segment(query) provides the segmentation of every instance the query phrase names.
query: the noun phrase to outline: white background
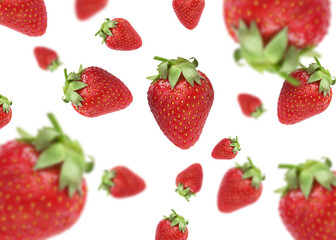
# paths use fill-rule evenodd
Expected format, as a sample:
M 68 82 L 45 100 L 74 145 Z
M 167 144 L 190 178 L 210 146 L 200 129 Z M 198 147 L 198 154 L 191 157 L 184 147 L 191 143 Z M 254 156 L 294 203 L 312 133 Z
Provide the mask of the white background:
M 154 239 L 157 224 L 172 208 L 189 220 L 189 240 L 211 239 L 216 240 L 228 239 L 233 240 L 253 239 L 268 240 L 270 236 L 280 239 L 291 239 L 281 222 L 278 212 L 279 196 L 272 191 L 284 184 L 283 177 L 284 171 L 276 169 L 279 163 L 298 163 L 310 158 L 318 159 L 325 155 L 336 161 L 335 142 L 336 106 L 334 100 L 326 111 L 320 115 L 293 126 L 280 125 L 276 112 L 277 101 L 283 79 L 269 74 L 260 75 L 247 67 L 239 67 L 233 62 L 232 53 L 237 46 L 227 33 L 222 15 L 222 0 L 207 1 L 200 23 L 192 32 L 181 25 L 173 11 L 170 0 L 134 0 L 110 1 L 106 8 L 90 20 L 83 22 L 78 21 L 74 12 L 74 0 L 47 1 L 48 29 L 43 37 L 31 38 L 0 26 L 0 84 L 0 92 L 13 100 L 13 118 L 9 125 L 2 129 L 0 135 L 1 144 L 18 136 L 15 129 L 18 125 L 33 133 L 40 127 L 50 125 L 45 114 L 51 111 L 55 113 L 67 133 L 73 138 L 79 139 L 86 153 L 95 156 L 96 164 L 94 172 L 86 176 L 89 187 L 88 202 L 80 219 L 70 230 L 52 239 L 57 240 L 88 239 L 115 239 L 120 240 L 143 239 Z M 196 57 L 199 62 L 199 69 L 206 73 L 213 85 L 215 92 L 215 100 L 201 137 L 194 147 L 188 150 L 181 150 L 173 145 L 161 132 L 150 111 L 147 102 L 147 90 L 151 82 L 145 77 L 156 74 L 157 61 L 152 59 L 156 55 L 168 58 L 185 57 Z M 92 119 L 83 117 L 62 101 L 63 71 L 64 66 L 70 71 L 76 71 L 81 63 L 84 67 L 98 66 L 107 70 L 123 81 L 130 89 L 134 98 L 133 103 L 124 110 Z M 243 163 L 249 155 L 267 176 L 262 196 L 256 204 L 230 214 L 220 213 L 217 209 L 217 191 L 224 173 L 237 162 Z M 145 179 L 148 188 L 141 194 L 128 199 L 116 200 L 97 190 L 103 170 L 117 165 L 126 165 Z M 108 49 L 95 34 L 106 17 L 111 18 L 121 17 L 127 19 L 142 37 L 143 45 L 140 49 L 129 52 L 120 52 Z M 201 163 L 204 171 L 204 180 L 201 192 L 189 203 L 175 193 L 175 178 L 178 173 L 196 161 Z M 237 95 L 244 91 L 261 97 L 268 112 L 258 120 L 247 118 L 242 114 L 237 102 Z M 33 48 L 40 45 L 53 48 L 58 52 L 64 65 L 54 73 L 40 70 L 33 55 Z M 227 136 L 239 136 L 242 150 L 231 162 L 211 159 L 211 151 L 218 141 Z M 317 49 L 323 56 L 320 61 L 336 76 L 335 54 L 336 21 L 334 17 L 328 35 Z M 305 64 L 311 63 L 311 59 L 303 59 Z M 332 10 L 336 11 L 335 4 Z

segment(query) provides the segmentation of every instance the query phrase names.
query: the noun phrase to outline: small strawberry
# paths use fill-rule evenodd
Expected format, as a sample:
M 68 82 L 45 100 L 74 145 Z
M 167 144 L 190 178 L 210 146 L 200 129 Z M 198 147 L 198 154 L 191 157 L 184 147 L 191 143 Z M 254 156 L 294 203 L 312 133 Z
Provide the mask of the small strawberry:
M 176 191 L 179 195 L 183 197 L 188 201 L 191 196 L 196 196 L 196 192 L 197 193 L 201 190 L 203 179 L 203 172 L 202 167 L 199 163 L 195 163 L 190 166 L 178 174 L 176 178 L 176 184 L 177 188 Z
M 26 35 L 34 37 L 41 36 L 46 32 L 47 24 L 47 13 L 45 5 L 44 0 L 0 0 L 0 24 Z
M 162 61 L 158 67 L 159 74 L 147 78 L 153 81 L 147 93 L 148 103 L 156 121 L 166 137 L 174 144 L 181 149 L 187 149 L 193 146 L 198 140 L 201 134 L 212 105 L 214 98 L 214 91 L 211 83 L 205 74 L 197 70 L 198 63 L 196 59 L 191 62 L 188 60 L 180 57 L 170 60 L 159 57 L 155 57 L 154 59 Z
M 116 198 L 123 198 L 133 196 L 138 194 L 143 191 L 146 187 L 145 181 L 143 179 L 126 167 L 122 166 L 118 166 L 113 168 L 109 171 L 106 169 L 102 178 L 102 182 L 99 188 L 108 191 L 106 192 Z
M 108 2 L 108 0 L 76 0 L 75 5 L 75 11 L 78 19 L 81 20 L 86 20 L 90 18 L 100 11 L 104 8 L 105 8 Z
M 132 26 L 126 19 L 120 18 L 116 18 L 112 20 L 107 18 L 103 24 L 102 23 L 100 30 L 94 35 L 96 36 L 98 35 L 103 38 L 103 42 L 111 49 L 125 51 L 129 51 L 137 49 L 142 46 L 142 40 L 140 36 Z
M 12 111 L 10 107 L 12 105 L 12 101 L 9 101 L 8 98 L 0 94 L 0 129 L 7 125 L 10 121 L 12 117 Z
M 78 73 L 72 72 L 68 75 L 66 69 L 64 70 L 66 81 L 63 90 L 65 95 L 64 102 L 71 102 L 74 109 L 83 116 L 90 117 L 96 117 L 123 109 L 129 106 L 133 99 L 132 95 L 126 85 L 115 76 L 105 70 L 98 67 L 90 67 L 83 69 L 81 64 Z
M 316 63 L 310 64 L 308 68 L 302 65 L 301 68 L 294 71 L 290 74 L 291 77 L 296 79 L 300 82 L 300 86 L 294 86 L 287 82 L 284 82 L 278 101 L 278 105 L 277 109 L 279 121 L 283 124 L 287 124 L 288 125 L 297 123 L 321 113 L 327 109 L 332 99 L 332 90 L 330 86 L 335 84 L 336 79 L 331 77 L 330 72 L 322 67 L 317 58 L 315 57 Z
M 262 191 L 262 181 L 265 177 L 263 176 L 261 172 L 252 162 L 250 158 L 248 158 L 248 162 L 241 166 L 237 164 L 237 166 L 228 170 L 224 176 L 220 185 L 217 198 L 217 204 L 220 211 L 225 213 L 229 213 L 237 210 L 247 206 L 257 201 L 261 195 Z
M 198 24 L 205 6 L 205 0 L 173 0 L 173 3 L 172 3 L 174 11 L 177 16 L 179 20 L 187 29 L 191 30 L 195 28 Z
M 218 159 L 231 159 L 235 158 L 240 150 L 241 150 L 240 145 L 238 141 L 238 137 L 234 138 L 228 137 L 230 138 L 225 138 L 220 141 L 214 148 L 211 155 L 212 155 L 213 158 Z
M 45 47 L 35 47 L 34 52 L 34 54 L 38 63 L 38 64 L 43 70 L 47 70 L 54 71 L 62 64 L 59 60 L 58 54 L 53 50 Z
M 261 101 L 258 97 L 257 97 L 250 94 L 244 93 L 238 95 L 238 101 L 242 111 L 244 115 L 248 117 L 252 117 L 256 119 L 260 117 L 266 110 L 265 110 Z
M 185 218 L 179 215 L 173 210 L 172 211 L 173 213 L 168 217 L 166 217 L 158 223 L 156 230 L 155 240 L 187 240 L 188 236 L 188 229 L 186 226 L 188 223 L 188 221 L 184 219 Z
M 278 190 L 282 195 L 279 205 L 279 212 L 283 223 L 294 239 L 299 240 L 313 240 L 311 239 L 321 240 L 325 239 L 332 240 L 336 239 L 336 179 L 335 173 L 330 170 L 332 164 L 329 159 L 325 159 L 324 163 L 320 161 L 308 160 L 304 163 L 298 165 L 280 164 L 278 167 L 288 169 L 284 177 L 288 185 Z

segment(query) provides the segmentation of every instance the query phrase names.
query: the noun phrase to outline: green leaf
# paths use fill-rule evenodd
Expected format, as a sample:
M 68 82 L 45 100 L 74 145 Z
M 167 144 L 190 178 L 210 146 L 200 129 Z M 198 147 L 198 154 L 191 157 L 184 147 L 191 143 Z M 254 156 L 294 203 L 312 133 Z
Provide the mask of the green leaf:
M 198 66 L 198 60 L 197 62 L 196 58 L 193 57 L 189 59 L 193 60 L 191 63 L 194 68 L 197 68 Z
M 53 144 L 41 153 L 34 168 L 36 170 L 47 168 L 60 163 L 65 160 L 65 149 L 62 143 L 57 143 Z
M 72 81 L 71 83 L 70 81 L 70 85 L 69 83 L 71 89 L 74 91 L 81 89 L 87 86 L 87 84 L 86 84 L 81 81 Z
M 282 60 L 285 52 L 287 48 L 288 43 L 288 39 L 287 28 L 285 28 L 280 32 L 278 33 L 266 47 L 264 51 L 265 56 L 268 61 L 274 64 L 276 64 Z
M 317 70 L 320 66 L 318 64 L 314 63 L 313 63 L 311 64 L 310 64 L 307 70 L 308 74 L 311 74 Z
M 170 62 L 166 61 L 168 62 L 162 62 L 158 67 L 158 71 L 161 78 L 166 79 L 167 79 L 168 75 L 168 63 Z
M 241 66 L 244 65 L 239 62 L 244 58 L 243 55 L 242 51 L 240 48 L 238 50 L 237 48 L 234 52 L 234 59 L 237 65 Z
M 312 83 L 318 81 L 322 79 L 322 72 L 320 71 L 315 71 L 310 77 L 307 83 Z
M 194 82 L 198 79 L 200 79 L 200 75 L 198 71 L 194 68 L 188 64 L 183 64 L 181 67 L 182 73 L 183 75 L 186 79 L 188 83 L 192 86 L 194 86 Z
M 321 170 L 314 171 L 314 173 L 313 173 L 316 179 L 322 186 L 330 191 L 331 189 L 331 184 L 335 176 L 333 173 L 328 170 L 321 169 Z
M 49 127 L 45 127 L 38 131 L 38 132 L 35 143 L 36 150 L 39 151 L 43 150 L 46 147 L 53 141 L 58 137 L 60 136 L 60 133 L 55 130 L 54 128 Z
M 279 68 L 279 72 L 281 72 L 287 75 L 298 67 L 299 63 L 299 50 L 294 47 L 295 46 L 290 46 L 287 52 L 286 53 L 285 57 L 280 69 Z
M 180 77 L 182 71 L 181 70 L 178 66 L 174 65 L 172 65 L 169 70 L 169 82 L 172 89 L 174 88 L 178 81 Z
M 67 99 L 69 99 L 73 104 L 74 105 L 77 107 L 82 107 L 81 101 L 85 101 L 84 100 L 77 92 L 70 90 L 67 93 Z
M 289 169 L 285 175 L 285 178 L 291 190 L 292 189 L 296 189 L 298 188 L 298 184 L 297 171 L 294 167 L 293 169 Z
M 18 127 L 17 130 L 17 131 L 20 136 L 20 140 L 24 141 L 25 142 L 31 142 L 35 141 L 35 137 L 24 130 L 22 128 Z
M 160 75 L 155 75 L 147 77 L 147 79 L 152 80 L 152 82 L 155 82 L 160 79 Z
M 67 76 L 67 80 L 70 81 L 80 81 L 81 79 L 81 78 L 80 74 L 73 72 L 72 72 Z
M 310 194 L 313 184 L 314 179 L 314 175 L 311 173 L 307 171 L 302 171 L 299 177 L 300 184 L 300 188 L 306 198 L 308 198 Z

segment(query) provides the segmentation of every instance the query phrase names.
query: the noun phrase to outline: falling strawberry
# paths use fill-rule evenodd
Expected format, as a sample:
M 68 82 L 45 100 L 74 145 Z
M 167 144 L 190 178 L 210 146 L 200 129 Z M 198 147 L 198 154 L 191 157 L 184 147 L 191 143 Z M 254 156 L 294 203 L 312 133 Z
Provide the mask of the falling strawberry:
M 191 30 L 195 28 L 198 24 L 205 6 L 205 0 L 173 0 L 173 9 L 179 20 L 187 29 Z
M 212 105 L 214 98 L 214 91 L 211 83 L 205 74 L 197 70 L 198 63 L 196 59 L 191 62 L 188 60 L 180 57 L 170 60 L 159 57 L 155 57 L 154 59 L 162 61 L 158 67 L 159 74 L 147 78 L 153 81 L 148 91 L 148 103 L 156 121 L 166 137 L 174 144 L 181 149 L 187 149 L 193 146 L 198 140 L 201 134 Z
M 228 137 L 230 138 L 225 138 L 220 141 L 214 148 L 211 155 L 212 155 L 213 158 L 218 159 L 231 159 L 235 158 L 240 150 L 241 150 L 240 145 L 238 141 L 238 137 L 234 138 Z
M 123 198 L 133 196 L 138 194 L 143 191 L 146 187 L 145 181 L 139 176 L 126 167 L 122 166 L 118 166 L 113 168 L 109 171 L 106 169 L 102 178 L 102 182 L 99 188 L 105 190 L 115 198 Z
M 296 240 L 326 239 L 331 240 L 336 239 L 336 204 L 336 174 L 330 170 L 331 166 L 331 161 L 326 158 L 324 163 L 320 161 L 308 160 L 304 163 L 297 165 L 280 164 L 278 167 L 288 169 L 285 175 L 287 186 L 278 190 L 282 195 L 279 205 L 279 211 L 281 219 L 287 229 Z
M 103 24 L 101 25 L 101 29 L 96 33 L 96 37 L 98 35 L 103 38 L 103 42 L 111 49 L 125 51 L 129 51 L 137 49 L 142 46 L 142 39 L 136 31 L 132 26 L 126 19 L 120 18 L 116 18 L 112 20 L 107 18 Z
M 296 79 L 300 82 L 300 86 L 294 86 L 287 82 L 284 82 L 278 101 L 278 118 L 281 123 L 289 125 L 297 123 L 321 113 L 327 109 L 332 99 L 332 90 L 330 86 L 335 84 L 336 79 L 331 77 L 330 72 L 322 67 L 318 59 L 315 57 L 316 63 L 310 64 L 308 68 L 302 65 L 303 66 L 290 74 L 291 77 Z
M 259 98 L 250 94 L 243 93 L 238 95 L 238 101 L 242 111 L 244 115 L 248 117 L 252 117 L 256 119 L 260 117 L 266 110 L 265 110 L 261 101 Z
M 66 230 L 72 226 L 79 218 L 83 210 L 86 201 L 87 193 L 87 186 L 83 174 L 91 171 L 93 167 L 93 163 L 86 163 L 83 150 L 78 142 L 70 139 L 62 130 L 54 115 L 48 114 L 49 119 L 52 123 L 53 127 L 45 127 L 39 130 L 36 137 L 19 128 L 21 139 L 10 141 L 0 146 L 0 215 L 2 219 L 0 231 L 0 239 L 16 240 L 17 239 L 33 239 L 40 240 L 49 238 Z
M 38 64 L 43 70 L 47 70 L 54 71 L 62 64 L 59 60 L 58 54 L 53 50 L 45 47 L 35 47 L 34 52 L 34 54 L 37 60 Z
M 74 109 L 83 116 L 90 117 L 96 117 L 123 109 L 129 106 L 133 99 L 132 95 L 126 85 L 116 77 L 110 73 L 98 67 L 90 67 L 83 69 L 81 64 L 78 73 L 72 72 L 68 75 L 66 69 L 64 69 L 66 81 L 63 89 L 65 96 L 64 100 L 66 103 L 71 102 Z
M 75 9 L 77 17 L 80 20 L 86 20 L 90 18 L 96 14 L 98 12 L 105 8 L 108 2 L 108 0 L 76 0 L 75 5 Z
M 46 32 L 47 24 L 47 13 L 45 5 L 44 0 L 0 0 L 0 24 L 26 35 L 34 37 L 41 36 Z
M 188 201 L 191 196 L 193 196 L 201 190 L 203 179 L 203 172 L 202 167 L 199 163 L 195 163 L 190 166 L 178 174 L 176 178 L 176 185 L 177 187 L 176 192 L 183 197 Z
M 255 202 L 260 198 L 262 191 L 262 181 L 265 178 L 262 174 L 259 168 L 255 167 L 250 158 L 248 158 L 248 162 L 241 166 L 237 164 L 237 166 L 228 170 L 224 176 L 220 185 L 218 193 L 217 200 L 218 207 L 221 212 L 228 213 L 232 212 L 247 206 Z
M 12 102 L 8 100 L 8 98 L 0 94 L 0 129 L 7 125 L 11 120 L 12 116 L 12 111 L 10 107 L 12 104 Z
M 179 215 L 173 210 L 172 211 L 173 213 L 168 217 L 166 217 L 158 223 L 156 230 L 155 240 L 187 240 L 188 236 L 188 229 L 186 226 L 188 223 L 188 221 L 184 219 L 185 218 Z

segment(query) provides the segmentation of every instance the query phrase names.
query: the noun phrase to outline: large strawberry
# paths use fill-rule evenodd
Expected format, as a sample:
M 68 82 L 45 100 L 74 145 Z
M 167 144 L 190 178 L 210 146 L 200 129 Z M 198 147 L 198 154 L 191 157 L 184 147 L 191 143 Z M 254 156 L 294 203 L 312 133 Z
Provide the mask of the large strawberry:
M 225 138 L 223 139 L 219 142 L 217 144 L 214 148 L 211 155 L 212 155 L 213 158 L 218 159 L 227 159 L 227 160 L 235 158 L 240 150 L 241 150 L 240 145 L 238 141 L 238 137 L 234 138 L 228 137 L 230 138 Z
M 179 20 L 187 29 L 191 30 L 195 28 L 198 24 L 205 6 L 205 0 L 173 0 L 173 3 L 172 3 L 174 11 L 177 16 Z
M 153 81 L 148 91 L 148 102 L 152 113 L 160 128 L 168 139 L 179 148 L 183 149 L 187 149 L 193 146 L 198 140 L 201 134 L 212 105 L 214 98 L 214 91 L 211 83 L 205 74 L 195 69 L 198 65 L 197 60 L 193 58 L 192 62 L 186 59 L 180 57 L 170 60 L 159 57 L 155 57 L 154 59 L 162 61 L 158 67 L 159 74 L 147 78 Z
M 331 165 L 331 161 L 326 158 L 324 163 L 320 161 L 308 160 L 304 163 L 297 165 L 280 164 L 278 167 L 288 169 L 285 175 L 287 186 L 278 190 L 282 195 L 279 205 L 279 211 L 282 221 L 295 240 L 310 240 L 312 239 L 321 240 L 325 239 L 332 240 L 336 239 L 336 179 L 335 172 L 330 171 Z
M 278 105 L 277 109 L 279 121 L 283 124 L 294 124 L 321 113 L 327 109 L 332 99 L 332 92 L 331 85 L 335 84 L 336 79 L 331 77 L 330 72 L 322 67 L 317 58 L 315 58 L 316 62 L 309 65 L 309 67 L 302 66 L 301 68 L 294 71 L 289 75 L 293 78 L 296 79 L 300 82 L 300 86 L 295 86 L 287 82 L 284 82 L 278 101 Z
M 45 5 L 44 0 L 0 0 L 0 24 L 19 32 L 32 37 L 42 36 L 46 32 L 47 24 L 47 13 Z
M 40 46 L 34 48 L 34 54 L 38 63 L 38 64 L 43 70 L 47 70 L 54 71 L 62 64 L 59 60 L 58 54 L 52 49 Z
M 65 85 L 63 88 L 65 98 L 63 99 L 66 103 L 71 102 L 74 109 L 79 113 L 87 117 L 96 117 L 123 109 L 129 106 L 133 99 L 131 92 L 123 82 L 113 75 L 105 70 L 98 67 L 90 67 L 83 69 L 81 64 L 78 73 L 72 72 L 68 75 L 66 68 L 64 71 L 66 80 Z
M 75 11 L 78 19 L 81 20 L 86 20 L 90 18 L 100 11 L 104 8 L 105 8 L 108 2 L 108 0 L 76 0 L 75 5 Z
M 158 223 L 156 230 L 155 240 L 187 240 L 188 236 L 188 229 L 186 226 L 188 223 L 188 221 L 184 219 L 185 218 L 179 215 L 173 210 L 172 209 L 173 214 L 172 212 L 169 217 L 166 217 Z
M 92 170 L 93 163 L 86 163 L 84 153 L 79 143 L 70 139 L 62 130 L 59 124 L 51 113 L 48 116 L 54 127 L 45 127 L 39 130 L 36 137 L 31 135 L 19 128 L 21 139 L 10 141 L 0 146 L 0 215 L 2 219 L 0 231 L 0 239 L 7 240 L 16 240 L 20 239 L 39 240 L 47 239 L 68 229 L 77 221 L 83 210 L 86 201 L 87 191 L 86 181 L 83 178 L 83 174 Z
M 12 105 L 12 102 L 6 97 L 0 94 L 0 129 L 7 125 L 11 120 L 12 116 L 12 111 L 10 106 Z
M 250 94 L 244 93 L 238 95 L 238 102 L 244 115 L 248 117 L 252 117 L 256 119 L 260 117 L 265 111 L 266 113 L 265 107 L 264 109 L 263 104 L 260 99 L 256 96 Z

